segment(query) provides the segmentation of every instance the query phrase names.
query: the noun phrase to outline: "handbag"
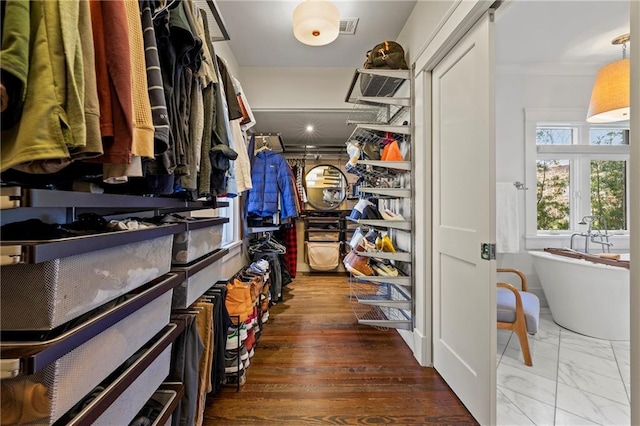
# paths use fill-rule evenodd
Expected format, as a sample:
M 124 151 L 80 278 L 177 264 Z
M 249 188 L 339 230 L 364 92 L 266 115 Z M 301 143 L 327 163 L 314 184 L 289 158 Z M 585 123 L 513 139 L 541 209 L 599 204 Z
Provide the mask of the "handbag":
M 392 41 L 385 41 L 382 43 L 378 44 L 368 51 L 366 60 L 362 68 L 369 69 L 409 69 L 405 59 L 405 51 L 399 43 Z M 360 88 L 363 96 L 392 96 L 404 80 L 400 78 L 393 78 L 381 77 L 368 74 L 362 74 L 360 78 Z
M 361 149 L 361 160 L 372 160 L 377 161 L 381 159 L 380 146 L 377 142 L 371 142 L 367 143 L 364 143 Z

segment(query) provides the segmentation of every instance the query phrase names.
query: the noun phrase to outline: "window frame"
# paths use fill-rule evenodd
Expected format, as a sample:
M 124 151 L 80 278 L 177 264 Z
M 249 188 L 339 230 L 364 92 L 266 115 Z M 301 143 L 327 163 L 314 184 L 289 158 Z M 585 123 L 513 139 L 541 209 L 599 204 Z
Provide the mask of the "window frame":
M 577 226 L 578 221 L 591 209 L 591 193 L 588 189 L 586 196 L 580 193 L 581 189 L 590 188 L 590 173 L 584 170 L 594 160 L 627 161 L 627 171 L 630 164 L 629 145 L 591 145 L 589 130 L 595 128 L 604 128 L 629 129 L 629 122 L 599 124 L 590 124 L 585 121 L 587 111 L 583 108 L 525 108 L 525 174 L 528 190 L 525 195 L 525 248 L 536 249 L 559 245 L 569 245 L 571 233 L 582 231 Z M 537 179 L 536 170 L 537 160 L 551 160 L 554 159 L 566 159 L 570 161 L 570 222 L 568 230 L 537 230 Z M 540 127 L 574 128 L 574 140 L 578 143 L 570 145 L 537 145 L 537 130 Z M 614 241 L 614 247 L 618 250 L 628 249 L 629 229 L 609 231 Z M 627 174 L 626 196 L 629 201 L 629 174 Z M 629 216 L 630 203 L 627 202 L 627 219 Z

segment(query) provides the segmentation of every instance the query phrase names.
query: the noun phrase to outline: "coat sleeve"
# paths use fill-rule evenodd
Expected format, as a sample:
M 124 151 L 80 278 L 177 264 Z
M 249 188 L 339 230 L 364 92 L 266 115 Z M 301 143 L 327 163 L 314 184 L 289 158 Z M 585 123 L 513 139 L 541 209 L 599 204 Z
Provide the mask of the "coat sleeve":
M 281 218 L 285 219 L 299 216 L 296 200 L 296 193 L 290 168 L 285 158 L 280 156 L 278 167 L 278 187 L 281 198 Z

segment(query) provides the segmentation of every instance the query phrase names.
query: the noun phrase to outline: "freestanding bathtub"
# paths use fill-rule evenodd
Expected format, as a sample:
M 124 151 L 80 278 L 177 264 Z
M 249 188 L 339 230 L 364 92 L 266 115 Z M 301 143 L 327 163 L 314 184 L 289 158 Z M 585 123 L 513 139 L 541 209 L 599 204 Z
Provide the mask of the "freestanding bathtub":
M 630 271 L 626 268 L 593 263 L 582 259 L 576 259 L 541 251 L 528 251 L 533 257 L 534 267 L 538 275 L 552 314 L 554 321 L 561 326 L 578 333 L 597 338 L 611 340 L 630 340 Z M 628 255 L 621 255 L 621 259 L 629 260 Z

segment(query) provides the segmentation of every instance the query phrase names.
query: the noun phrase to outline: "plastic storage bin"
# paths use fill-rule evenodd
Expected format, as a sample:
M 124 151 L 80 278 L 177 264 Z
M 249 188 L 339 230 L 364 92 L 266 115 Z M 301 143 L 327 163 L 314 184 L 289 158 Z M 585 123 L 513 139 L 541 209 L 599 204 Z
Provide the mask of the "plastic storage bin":
M 172 345 L 169 345 L 134 381 L 120 396 L 117 400 L 112 403 L 93 424 L 93 426 L 101 426 L 128 425 L 169 374 L 170 366 Z
M 203 294 L 220 279 L 222 258 L 228 253 L 228 249 L 221 249 L 216 252 L 194 264 L 188 267 L 173 267 L 171 272 L 184 275 L 184 281 L 174 289 L 173 298 L 173 308 L 186 308 L 192 304 Z
M 168 272 L 171 267 L 171 251 L 173 235 L 166 235 L 160 237 L 32 264 L 19 264 L 0 267 L 2 278 L 2 296 L 0 300 L 0 320 L 3 330 L 9 331 L 30 330 L 50 330 L 116 298 Z
M 187 230 L 175 235 L 173 243 L 172 256 L 172 262 L 175 264 L 187 264 L 212 252 L 220 248 L 222 239 L 222 230 L 224 223 L 228 222 L 228 218 L 216 218 L 214 219 L 204 219 L 186 223 Z
M 155 335 L 169 323 L 171 308 L 172 291 L 167 291 L 144 306 L 32 375 L 2 380 L 3 404 L 3 413 L 2 424 L 13 424 L 7 410 L 28 410 L 31 416 L 37 417 L 36 423 L 51 425 L 113 372 L 147 342 L 151 336 Z M 29 394 L 39 396 L 28 401 L 26 405 L 20 403 L 20 399 Z

